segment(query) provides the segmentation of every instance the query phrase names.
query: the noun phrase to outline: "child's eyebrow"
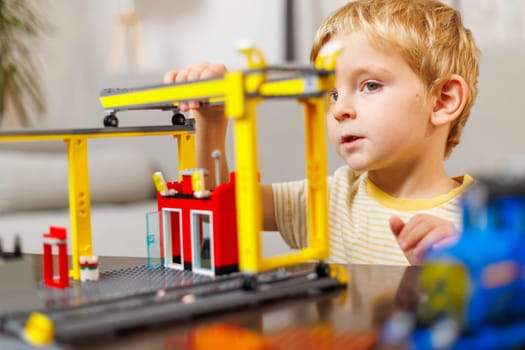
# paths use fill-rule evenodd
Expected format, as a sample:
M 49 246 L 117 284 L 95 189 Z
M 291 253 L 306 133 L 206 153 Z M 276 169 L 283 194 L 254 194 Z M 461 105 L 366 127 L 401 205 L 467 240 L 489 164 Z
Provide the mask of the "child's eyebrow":
M 389 69 L 381 66 L 368 64 L 367 65 L 361 66 L 350 70 L 351 74 L 356 76 L 364 74 L 370 74 L 370 73 L 382 75 L 388 75 L 392 73 L 393 72 Z

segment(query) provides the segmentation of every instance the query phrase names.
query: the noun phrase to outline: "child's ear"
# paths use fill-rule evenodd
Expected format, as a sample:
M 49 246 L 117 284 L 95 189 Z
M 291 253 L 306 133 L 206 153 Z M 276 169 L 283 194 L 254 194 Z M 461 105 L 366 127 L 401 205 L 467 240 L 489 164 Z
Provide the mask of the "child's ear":
M 465 80 L 460 75 L 452 74 L 443 82 L 436 93 L 435 98 L 436 98 L 431 119 L 432 123 L 437 126 L 447 124 L 457 119 L 463 110 L 468 98 L 469 89 Z

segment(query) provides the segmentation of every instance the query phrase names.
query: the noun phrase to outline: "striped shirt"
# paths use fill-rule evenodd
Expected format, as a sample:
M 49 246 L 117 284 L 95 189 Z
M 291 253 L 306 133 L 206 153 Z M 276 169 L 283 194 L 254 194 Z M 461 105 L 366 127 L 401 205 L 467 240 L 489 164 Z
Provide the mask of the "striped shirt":
M 330 255 L 327 261 L 339 263 L 382 264 L 395 265 L 408 265 L 409 263 L 390 229 L 389 220 L 392 216 L 398 216 L 405 222 L 418 213 L 425 213 L 440 217 L 454 223 L 458 230 L 462 230 L 462 213 L 460 201 L 461 193 L 475 180 L 469 175 L 454 178 L 460 185 L 446 194 L 428 199 L 409 199 L 392 197 L 381 190 L 368 180 L 367 172 L 359 173 L 353 171 L 347 166 L 343 166 L 328 178 L 329 230 Z M 286 243 L 292 248 L 300 248 L 306 246 L 307 238 L 307 181 L 304 180 L 272 184 L 277 227 Z

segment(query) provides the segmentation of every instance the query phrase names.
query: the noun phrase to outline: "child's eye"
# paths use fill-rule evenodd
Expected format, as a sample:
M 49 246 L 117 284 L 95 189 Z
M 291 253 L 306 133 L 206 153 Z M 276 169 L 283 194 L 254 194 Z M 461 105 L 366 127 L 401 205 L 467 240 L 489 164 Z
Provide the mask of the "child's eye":
M 329 97 L 329 102 L 331 103 L 335 103 L 338 99 L 338 92 L 334 91 L 332 91 L 328 93 Z
M 372 92 L 378 90 L 381 86 L 379 83 L 371 81 L 364 83 L 364 90 L 369 91 L 367 92 Z

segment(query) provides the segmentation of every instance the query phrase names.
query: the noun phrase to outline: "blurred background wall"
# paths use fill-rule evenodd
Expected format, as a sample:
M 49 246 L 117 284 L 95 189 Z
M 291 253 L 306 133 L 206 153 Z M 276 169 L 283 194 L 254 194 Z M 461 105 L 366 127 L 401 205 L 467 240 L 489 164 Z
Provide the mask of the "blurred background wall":
M 162 81 L 163 72 L 199 61 L 223 62 L 231 69 L 244 68 L 243 58 L 233 50 L 233 43 L 240 38 L 248 38 L 263 49 L 270 63 L 282 63 L 291 57 L 285 45 L 292 46 L 292 63 L 307 64 L 308 51 L 316 28 L 329 13 L 345 2 L 344 0 L 291 0 L 293 11 L 286 16 L 286 0 L 235 0 L 223 1 L 203 0 L 181 1 L 157 0 L 90 0 L 44 0 L 42 14 L 54 27 L 33 47 L 48 107 L 44 118 L 36 121 L 35 128 L 100 126 L 103 113 L 98 101 L 98 92 L 105 87 L 124 87 L 156 84 Z M 510 159 L 516 164 L 523 163 L 521 154 L 525 153 L 525 145 L 522 141 L 524 98 L 521 83 L 525 78 L 525 2 L 518 0 L 451 0 L 447 2 L 456 6 L 462 11 L 466 25 L 472 29 L 477 42 L 483 53 L 478 99 L 466 128 L 462 141 L 447 163 L 451 173 L 476 172 L 480 168 L 494 167 Z M 293 102 L 277 102 L 275 107 L 261 106 L 264 115 L 261 119 L 261 144 L 263 163 L 267 158 L 296 159 L 302 157 L 302 142 L 288 142 L 302 137 L 301 123 L 282 114 L 294 116 L 302 110 Z M 147 114 L 131 114 L 121 117 L 121 124 L 165 123 L 169 118 L 155 111 Z M 272 161 L 264 173 L 268 181 L 277 181 L 281 163 Z M 122 17 L 131 12 L 135 13 L 140 23 L 136 26 L 126 24 Z M 290 169 L 290 177 L 301 177 L 301 171 Z M 292 26 L 292 37 L 286 36 L 287 20 Z M 336 158 L 331 154 L 331 169 L 339 164 Z M 270 143 L 265 134 L 273 134 Z M 286 159 L 282 164 L 292 164 Z

